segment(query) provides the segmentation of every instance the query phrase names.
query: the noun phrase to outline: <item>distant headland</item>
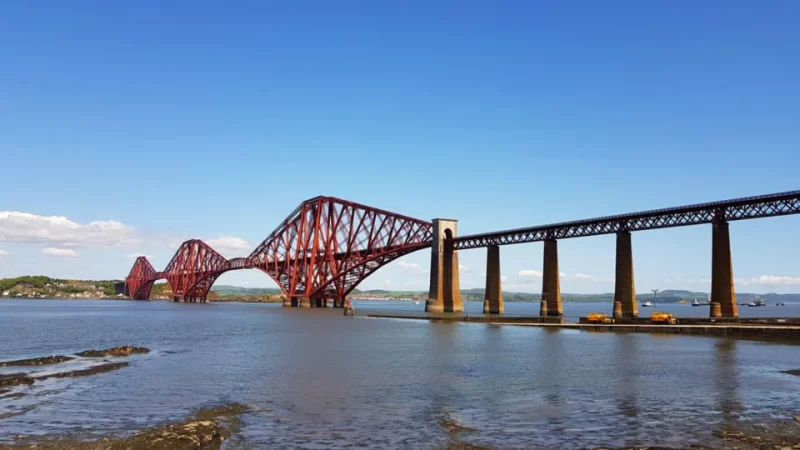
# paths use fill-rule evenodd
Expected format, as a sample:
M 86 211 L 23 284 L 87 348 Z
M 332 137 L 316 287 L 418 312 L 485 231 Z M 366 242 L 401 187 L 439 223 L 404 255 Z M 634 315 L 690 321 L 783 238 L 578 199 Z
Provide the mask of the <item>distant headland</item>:
M 25 276 L 14 278 L 0 278 L 0 298 L 23 298 L 36 299 L 40 298 L 71 299 L 126 299 L 125 293 L 120 292 L 118 287 L 122 280 L 75 280 L 57 279 L 44 276 Z M 253 288 L 224 285 L 213 286 L 208 299 L 214 301 L 279 302 L 284 298 L 279 288 Z M 353 300 L 426 300 L 428 291 L 393 291 L 376 289 L 378 290 L 354 290 L 349 297 Z M 704 301 L 709 293 L 684 290 L 664 290 L 657 293 L 657 303 L 691 303 L 694 299 Z M 736 294 L 738 302 L 747 302 L 759 297 L 767 301 L 800 302 L 800 293 L 774 294 L 758 294 L 741 292 Z M 582 294 L 562 293 L 562 300 L 566 302 L 612 302 L 614 293 Z M 503 297 L 505 302 L 539 302 L 541 294 L 503 291 Z M 151 300 L 167 300 L 171 298 L 171 291 L 168 283 L 158 283 L 153 286 Z M 484 301 L 484 288 L 460 290 L 464 301 Z M 653 300 L 653 294 L 649 292 L 637 295 L 638 301 Z

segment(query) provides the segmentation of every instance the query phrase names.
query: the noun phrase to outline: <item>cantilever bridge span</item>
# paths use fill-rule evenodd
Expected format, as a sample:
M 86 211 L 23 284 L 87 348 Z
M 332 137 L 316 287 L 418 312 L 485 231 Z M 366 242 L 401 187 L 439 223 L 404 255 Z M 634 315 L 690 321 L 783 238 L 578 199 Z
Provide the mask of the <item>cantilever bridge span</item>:
M 194 239 L 183 242 L 163 272 L 157 272 L 145 257 L 138 257 L 126 281 L 129 294 L 136 299 L 148 299 L 154 282 L 160 279 L 167 279 L 175 301 L 204 301 L 212 285 L 221 274 L 233 270 L 255 268 L 263 271 L 279 285 L 286 298 L 302 306 L 325 303 L 329 300 L 340 302 L 365 278 L 387 263 L 408 253 L 430 246 L 432 223 L 332 197 L 317 197 L 301 203 L 248 257 L 226 259 L 203 241 Z
M 159 279 L 167 279 L 176 301 L 204 301 L 213 283 L 223 272 L 256 267 L 277 282 L 287 299 L 285 305 L 306 306 L 327 306 L 329 299 L 340 307 L 345 297 L 363 280 L 384 265 L 408 253 L 431 247 L 431 279 L 426 311 L 463 312 L 458 279 L 458 250 L 487 247 L 487 268 L 485 313 L 503 313 L 499 255 L 499 245 L 545 241 L 544 254 L 541 317 L 562 317 L 557 245 L 559 239 L 608 234 L 617 234 L 616 275 L 614 317 L 637 317 L 630 232 L 704 224 L 713 224 L 712 251 L 712 286 L 710 316 L 715 317 L 737 317 L 728 226 L 729 221 L 800 214 L 800 190 L 774 194 L 502 231 L 458 237 L 456 220 L 436 219 L 430 222 L 331 197 L 318 197 L 305 201 L 276 228 L 247 258 L 226 259 L 202 241 L 190 240 L 183 243 L 164 271 L 158 273 L 145 257 L 138 258 L 125 282 L 134 299 L 148 299 L 153 283 Z

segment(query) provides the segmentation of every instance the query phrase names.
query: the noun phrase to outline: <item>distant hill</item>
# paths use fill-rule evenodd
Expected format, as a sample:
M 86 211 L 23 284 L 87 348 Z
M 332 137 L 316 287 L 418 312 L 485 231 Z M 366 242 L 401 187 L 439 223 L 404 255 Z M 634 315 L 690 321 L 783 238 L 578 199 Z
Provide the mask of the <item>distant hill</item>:
M 279 288 L 250 288 L 237 286 L 223 285 L 214 285 L 211 290 L 221 295 L 253 295 L 278 294 L 282 292 Z
M 696 298 L 700 301 L 706 301 L 708 293 L 695 291 L 666 289 L 657 293 L 656 303 L 675 303 L 683 300 L 689 302 Z M 280 294 L 281 290 L 277 288 L 254 288 L 225 285 L 212 286 L 212 290 L 220 295 L 253 296 L 276 294 Z M 393 291 L 382 289 L 363 290 L 354 289 L 351 294 L 368 297 L 373 296 L 383 298 L 396 298 L 400 299 L 421 298 L 427 295 L 427 291 Z M 759 296 L 768 302 L 778 300 L 790 302 L 800 302 L 800 294 L 756 294 L 743 292 L 736 294 L 738 303 L 748 302 Z M 562 300 L 566 302 L 613 302 L 614 293 L 580 294 L 562 293 Z M 503 296 L 504 301 L 511 302 L 539 302 L 541 298 L 540 293 L 528 293 L 504 291 Z M 483 300 L 485 291 L 482 287 L 461 290 L 462 297 L 466 300 Z M 653 301 L 653 292 L 637 292 L 637 298 L 638 302 Z

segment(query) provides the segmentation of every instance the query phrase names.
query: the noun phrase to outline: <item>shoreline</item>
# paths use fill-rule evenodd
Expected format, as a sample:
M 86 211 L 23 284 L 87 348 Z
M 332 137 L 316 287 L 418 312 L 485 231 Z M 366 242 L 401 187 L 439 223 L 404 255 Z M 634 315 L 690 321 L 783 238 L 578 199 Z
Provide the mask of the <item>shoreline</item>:
M 562 329 L 589 332 L 672 334 L 729 338 L 739 339 L 777 341 L 785 343 L 800 344 L 800 325 L 744 324 L 728 323 L 668 325 L 664 324 L 604 324 L 564 323 L 562 318 L 550 318 L 528 317 L 458 316 L 452 316 L 423 314 L 417 315 L 378 313 L 370 313 L 363 314 L 369 318 L 411 320 L 426 320 L 432 322 L 457 323 L 479 323 L 498 326 L 528 326 L 549 329 Z

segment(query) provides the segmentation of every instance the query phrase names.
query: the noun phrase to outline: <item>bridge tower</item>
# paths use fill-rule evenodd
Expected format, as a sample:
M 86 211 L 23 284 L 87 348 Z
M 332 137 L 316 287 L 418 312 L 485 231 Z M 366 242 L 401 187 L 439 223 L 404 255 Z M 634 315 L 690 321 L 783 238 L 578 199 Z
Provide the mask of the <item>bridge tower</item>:
M 614 318 L 633 318 L 638 317 L 638 305 L 636 299 L 631 238 L 631 233 L 626 229 L 617 232 L 616 249 L 615 289 L 614 300 Z
M 729 224 L 724 219 L 722 211 L 716 213 L 717 217 L 713 223 L 712 246 L 712 279 L 711 294 L 710 317 L 717 318 L 738 318 L 738 309 L 735 294 L 729 231 Z
M 483 308 L 483 314 L 504 314 L 504 305 L 502 295 L 502 277 L 500 267 L 500 254 L 498 245 L 489 245 L 487 248 L 487 263 L 485 287 L 485 298 Z
M 460 294 L 458 253 L 454 248 L 453 238 L 457 237 L 457 221 L 449 219 L 434 219 L 432 237 L 429 296 L 425 308 L 425 312 L 464 312 L 464 306 Z

